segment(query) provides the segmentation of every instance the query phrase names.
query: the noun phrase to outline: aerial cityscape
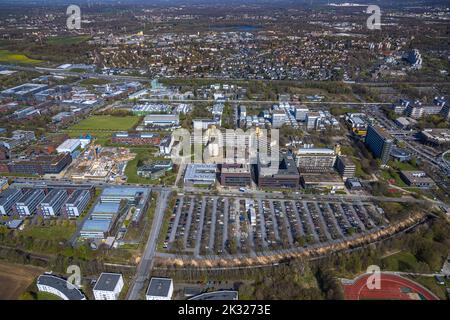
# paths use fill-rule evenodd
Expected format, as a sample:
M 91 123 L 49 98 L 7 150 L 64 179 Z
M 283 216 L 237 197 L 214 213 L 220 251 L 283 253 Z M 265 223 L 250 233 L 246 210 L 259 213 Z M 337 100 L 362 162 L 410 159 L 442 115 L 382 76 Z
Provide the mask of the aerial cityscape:
M 217 1 L 191 0 L 33 0 L 0 0 L 0 300 L 232 300 L 450 300 L 450 4 L 443 0 L 374 1 L 248 0 Z M 252 313 L 269 315 L 269 308 Z M 179 314 L 191 314 L 188 305 Z

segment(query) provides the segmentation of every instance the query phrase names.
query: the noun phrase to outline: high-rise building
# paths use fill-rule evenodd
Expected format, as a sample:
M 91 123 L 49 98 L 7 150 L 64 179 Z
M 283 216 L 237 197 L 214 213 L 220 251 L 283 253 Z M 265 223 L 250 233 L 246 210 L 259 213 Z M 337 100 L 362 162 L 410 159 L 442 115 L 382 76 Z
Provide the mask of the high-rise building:
M 387 163 L 394 144 L 393 143 L 393 139 L 381 128 L 373 126 L 369 126 L 367 135 L 365 141 L 366 146 L 370 149 L 375 158 L 381 159 L 382 165 Z

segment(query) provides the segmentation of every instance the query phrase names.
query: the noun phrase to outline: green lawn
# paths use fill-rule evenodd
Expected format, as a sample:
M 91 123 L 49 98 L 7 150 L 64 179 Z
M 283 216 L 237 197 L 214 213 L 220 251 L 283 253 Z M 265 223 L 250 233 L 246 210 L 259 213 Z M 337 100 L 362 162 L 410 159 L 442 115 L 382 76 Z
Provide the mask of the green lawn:
M 42 62 L 43 61 L 28 58 L 26 55 L 14 53 L 9 51 L 10 50 L 0 50 L 0 63 L 22 64 L 38 64 Z
M 392 271 L 413 271 L 417 264 L 417 260 L 415 256 L 410 252 L 401 251 L 395 254 L 382 259 L 383 268 Z
M 446 287 L 450 285 L 450 283 L 447 279 L 446 284 L 447 285 L 439 285 L 434 277 L 416 276 L 412 277 L 409 277 L 414 281 L 415 281 L 419 283 L 428 289 L 436 295 L 442 300 L 447 300 L 447 298 Z
M 49 44 L 56 45 L 67 45 L 78 44 L 88 40 L 91 38 L 89 35 L 84 35 L 80 36 L 76 36 L 58 37 L 52 37 L 47 40 L 48 45 Z
M 26 237 L 32 237 L 33 239 L 48 240 L 65 240 L 69 239 L 76 230 L 75 221 L 70 220 L 60 221 L 52 220 L 44 221 L 44 225 L 26 225 L 23 231 L 20 231 L 21 234 Z
M 394 185 L 401 187 L 408 187 L 404 181 L 401 178 L 399 173 L 394 171 L 395 172 L 390 172 L 387 170 L 382 170 L 380 173 L 381 177 L 386 181 L 392 182 L 393 179 Z
M 97 143 L 101 144 L 102 146 L 106 146 L 111 137 L 113 132 L 122 131 L 127 131 L 133 128 L 139 121 L 140 117 L 136 116 L 132 116 L 120 117 L 111 116 L 105 115 L 107 116 L 92 116 L 88 118 L 81 121 L 65 130 L 63 131 L 71 137 L 78 137 L 84 134 L 90 134 L 93 138 L 97 139 Z
M 450 152 L 449 152 L 444 155 L 444 159 L 450 162 Z

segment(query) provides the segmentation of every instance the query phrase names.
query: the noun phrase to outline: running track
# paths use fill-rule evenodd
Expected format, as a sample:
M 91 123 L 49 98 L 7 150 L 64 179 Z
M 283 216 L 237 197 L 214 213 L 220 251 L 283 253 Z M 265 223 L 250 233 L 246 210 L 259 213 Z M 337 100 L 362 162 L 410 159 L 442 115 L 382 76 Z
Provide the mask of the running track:
M 370 274 L 365 274 L 355 279 L 353 283 L 354 284 L 344 285 L 345 298 L 348 300 L 411 300 L 412 298 L 407 293 L 402 292 L 402 288 L 408 288 L 411 293 L 417 293 L 427 300 L 440 300 L 435 295 L 425 288 L 417 283 L 397 275 L 382 273 L 381 276 L 381 288 L 377 290 L 378 289 L 369 290 L 366 283 Z

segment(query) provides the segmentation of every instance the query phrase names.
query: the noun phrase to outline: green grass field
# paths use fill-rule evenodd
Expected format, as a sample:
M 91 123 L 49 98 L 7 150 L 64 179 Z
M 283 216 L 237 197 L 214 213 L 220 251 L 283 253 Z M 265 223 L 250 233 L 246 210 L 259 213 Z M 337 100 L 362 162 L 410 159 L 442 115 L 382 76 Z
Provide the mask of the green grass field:
M 410 252 L 402 251 L 382 259 L 383 268 L 392 271 L 413 271 L 417 264 L 417 260 L 415 256 Z
M 91 116 L 70 127 L 63 132 L 67 133 L 70 137 L 74 138 L 84 134 L 89 134 L 95 138 L 98 144 L 101 144 L 102 146 L 106 146 L 111 137 L 112 133 L 118 131 L 127 131 L 133 128 L 139 121 L 140 117 L 136 116 L 117 117 L 111 116 Z
M 446 285 L 439 285 L 434 277 L 416 276 L 412 277 L 408 277 L 417 282 L 425 287 L 435 294 L 442 300 L 447 300 L 446 286 L 448 286 L 450 283 L 447 279 L 446 284 Z
M 67 45 L 78 44 L 88 40 L 91 38 L 89 35 L 83 35 L 82 36 L 78 36 L 58 37 L 53 37 L 48 39 L 47 42 L 48 44 L 57 45 Z
M 75 221 L 68 221 L 70 220 L 62 221 L 57 221 L 53 220 L 51 221 L 47 221 L 44 226 L 40 225 L 35 226 L 27 225 L 21 233 L 24 237 L 32 237 L 33 239 L 50 240 L 65 240 L 69 239 L 76 230 Z
M 25 55 L 11 52 L 8 50 L 0 50 L 0 63 L 22 64 L 38 64 L 42 62 L 43 61 L 32 59 L 31 59 Z

